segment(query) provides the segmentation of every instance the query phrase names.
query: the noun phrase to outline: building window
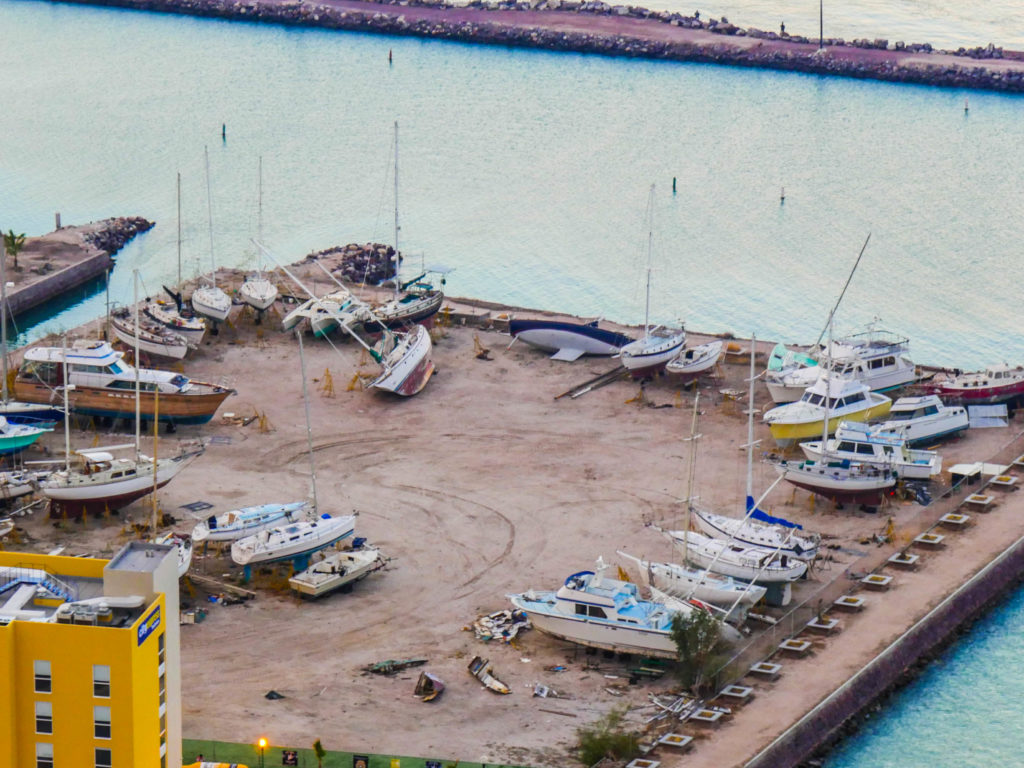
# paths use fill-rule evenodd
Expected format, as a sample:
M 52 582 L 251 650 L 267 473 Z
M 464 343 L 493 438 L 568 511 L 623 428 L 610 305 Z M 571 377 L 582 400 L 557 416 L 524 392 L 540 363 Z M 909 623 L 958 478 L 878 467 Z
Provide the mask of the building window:
M 50 662 L 36 660 L 34 663 L 34 680 L 35 682 L 34 689 L 36 693 L 50 693 L 52 689 L 52 683 Z
M 93 697 L 110 698 L 110 667 L 106 665 L 93 665 Z
M 94 750 L 95 754 L 95 768 L 112 768 L 112 752 L 110 749 L 102 748 L 97 748 Z
M 48 743 L 36 743 L 36 768 L 53 768 L 54 764 L 53 757 L 53 745 Z
M 35 725 L 36 733 L 41 734 L 53 734 L 52 711 L 52 704 L 49 702 L 35 702 Z
M 96 706 L 94 709 L 94 736 L 98 739 L 107 739 L 111 738 L 111 712 L 110 707 L 104 706 Z

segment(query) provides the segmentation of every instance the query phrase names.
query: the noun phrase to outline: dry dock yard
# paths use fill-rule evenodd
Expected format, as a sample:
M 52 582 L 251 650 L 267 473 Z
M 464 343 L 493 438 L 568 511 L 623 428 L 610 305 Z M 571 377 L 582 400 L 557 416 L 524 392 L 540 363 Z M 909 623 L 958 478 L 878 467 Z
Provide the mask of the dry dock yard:
M 662 764 L 721 768 L 745 764 L 1024 533 L 1024 494 L 991 488 L 992 508 L 968 509 L 968 525 L 933 529 L 943 540 L 912 541 L 964 499 L 940 499 L 951 483 L 948 471 L 930 485 L 934 507 L 896 498 L 876 513 L 834 508 L 786 485 L 776 486 L 761 507 L 822 534 L 822 555 L 787 606 L 756 609 L 774 622 L 753 620 L 724 681 L 753 689 L 744 703 L 719 698 L 709 704 L 727 711 L 709 725 L 662 714 L 680 691 L 672 676 L 635 679 L 639 662 L 588 653 L 534 630 L 521 633 L 512 644 L 480 641 L 468 627 L 481 615 L 510 607 L 507 593 L 558 588 L 570 573 L 592 568 L 598 557 L 630 571 L 616 549 L 667 562 L 679 557 L 650 523 L 680 527 L 687 486 L 693 395 L 664 377 L 645 387 L 619 380 L 574 399 L 557 395 L 616 366 L 601 357 L 562 363 L 499 332 L 501 310 L 451 302 L 450 326 L 434 329 L 436 373 L 423 393 L 405 400 L 347 387 L 358 370 L 373 370 L 352 341 L 305 339 L 313 441 L 321 512 L 359 515 L 355 534 L 380 547 L 391 562 L 348 592 L 308 602 L 288 590 L 285 567 L 257 571 L 248 587 L 256 597 L 239 602 L 212 582 L 239 584 L 241 571 L 226 554 L 197 551 L 181 599 L 206 618 L 182 627 L 184 730 L 187 737 L 306 746 L 319 737 L 325 747 L 531 766 L 574 766 L 576 729 L 623 705 L 648 744 L 670 732 L 694 737 L 691 750 L 661 745 L 645 758 Z M 159 440 L 160 455 L 173 451 L 176 440 L 207 439 L 207 452 L 158 494 L 161 511 L 177 519 L 174 529 L 187 532 L 199 517 L 247 505 L 305 499 L 311 490 L 297 340 L 236 308 L 233 323 L 184 362 L 185 373 L 206 381 L 228 380 L 238 391 L 205 427 L 183 427 Z M 746 363 L 726 361 L 700 383 L 699 453 L 692 493 L 721 514 L 740 515 L 746 486 L 746 403 L 721 392 L 745 389 Z M 144 499 L 117 515 L 78 522 L 48 520 L 41 511 L 17 519 L 20 543 L 6 548 L 99 555 L 115 551 L 150 512 Z M 994 459 L 1018 473 L 1020 420 L 1004 428 L 973 430 L 939 447 L 945 465 Z M 466 671 L 476 655 L 490 659 L 494 675 L 510 687 L 511 695 L 495 695 Z M 445 695 L 427 704 L 412 695 L 421 668 L 446 682 Z M 363 672 L 374 661 L 427 658 L 427 665 L 386 677 Z M 759 455 L 754 464 L 753 489 L 758 496 L 778 475 Z M 106 429 L 76 434 L 75 445 L 126 442 Z M 782 665 L 777 676 L 745 676 L 748 667 L 762 661 Z M 844 595 L 864 598 L 862 609 L 842 612 L 831 604 Z M 893 579 L 871 587 L 860 580 L 874 572 Z M 766 451 L 772 438 L 758 421 L 755 432 Z M 45 444 L 52 453 L 63 449 L 59 430 Z M 792 638 L 808 641 L 786 653 L 778 645 Z M 192 514 L 184 506 L 207 501 L 213 509 Z M 533 695 L 537 682 L 556 692 L 546 698 Z M 768 393 L 759 386 L 756 407 L 765 410 Z M 887 563 L 890 556 L 904 551 L 920 556 Z M 210 592 L 230 598 L 210 603 Z M 272 688 L 284 698 L 264 698 Z

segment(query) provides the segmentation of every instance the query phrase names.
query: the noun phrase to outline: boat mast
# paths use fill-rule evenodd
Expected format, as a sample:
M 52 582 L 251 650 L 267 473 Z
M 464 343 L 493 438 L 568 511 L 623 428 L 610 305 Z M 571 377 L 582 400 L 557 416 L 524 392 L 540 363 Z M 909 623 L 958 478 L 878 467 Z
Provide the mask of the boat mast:
M 870 239 L 871 233 L 869 233 L 839 296 L 836 303 L 829 314 L 827 322 L 825 327 L 820 334 L 814 346 L 820 344 L 822 338 L 826 332 L 831 333 L 831 324 L 839 305 L 844 297 L 849 285 L 865 251 L 868 243 Z
M 137 463 L 139 459 L 140 449 L 141 414 L 140 395 L 140 360 L 139 337 L 140 333 L 139 322 L 138 285 L 139 273 L 137 269 L 133 271 L 134 328 L 134 337 L 135 397 L 135 458 Z
M 644 322 L 644 339 L 649 338 L 650 325 L 649 320 L 651 274 L 652 270 L 653 234 L 654 202 L 655 186 L 653 183 L 650 188 L 648 211 L 648 233 L 647 256 L 646 283 L 645 317 Z
M 830 389 L 832 377 L 832 364 L 833 322 L 830 316 L 828 327 L 828 343 L 826 359 L 827 361 L 825 381 L 824 410 L 823 427 L 821 451 L 822 461 L 826 462 L 828 451 L 828 443 L 830 412 Z
M 751 346 L 749 377 L 748 411 L 747 464 L 746 493 L 745 504 L 753 498 L 753 477 L 752 477 L 754 438 L 753 415 L 754 415 L 755 375 L 756 335 L 752 335 Z
M 685 528 L 686 536 L 683 542 L 683 562 L 686 563 L 688 556 L 688 535 L 691 525 L 691 512 L 693 501 L 693 488 L 695 476 L 697 442 L 698 436 L 696 432 L 698 415 L 699 390 L 695 395 L 692 418 L 690 442 L 690 459 L 687 488 L 686 511 L 686 524 Z
M 258 209 L 257 226 L 258 238 L 261 243 L 264 239 L 263 232 L 262 200 L 263 196 L 262 171 L 262 154 L 258 158 Z M 258 276 L 262 276 L 262 272 L 261 268 L 262 260 L 258 253 L 257 270 Z
M 396 119 L 394 123 L 394 232 L 395 266 L 394 282 L 396 298 L 400 294 L 399 283 L 400 255 L 399 254 L 399 234 L 400 230 L 399 217 L 398 191 L 399 187 L 398 175 L 399 169 L 398 158 L 399 146 L 398 123 Z
M 67 347 L 67 338 L 66 334 L 62 338 L 62 360 L 63 380 L 64 414 L 65 452 L 65 469 L 70 483 L 70 415 L 68 392 L 69 387 L 68 378 Z
M 208 147 L 204 146 L 204 150 L 208 207 L 208 223 L 210 247 L 211 259 L 211 271 L 210 282 L 212 287 L 216 287 L 215 276 L 216 271 L 214 251 L 213 232 L 212 202 L 208 151 Z
M 296 336 L 298 340 L 300 357 L 300 364 L 302 375 L 304 405 L 305 409 L 307 439 L 311 472 L 313 502 L 314 514 L 318 513 L 318 505 L 316 485 L 316 472 L 313 447 L 308 394 L 307 389 L 303 342 L 301 332 L 296 330 Z
M 177 264 L 178 270 L 176 287 L 180 292 L 182 280 L 182 231 L 181 208 L 181 175 L 179 171 L 177 174 Z
M 0 235 L 0 315 L 0 353 L 2 357 L 2 400 L 5 405 L 9 399 L 8 387 L 7 330 L 7 315 L 8 309 L 6 291 L 6 241 Z

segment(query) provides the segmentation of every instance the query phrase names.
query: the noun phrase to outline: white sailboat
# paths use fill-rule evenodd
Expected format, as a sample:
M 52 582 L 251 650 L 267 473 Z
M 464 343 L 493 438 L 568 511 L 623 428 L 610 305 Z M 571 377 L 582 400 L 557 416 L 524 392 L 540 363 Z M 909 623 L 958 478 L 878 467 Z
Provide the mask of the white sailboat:
M 650 316 L 651 259 L 653 247 L 654 185 L 651 184 L 648 209 L 648 263 L 646 273 L 646 289 L 644 333 L 641 338 L 622 347 L 619 354 L 622 365 L 636 378 L 651 376 L 663 370 L 670 361 L 677 357 L 685 343 L 685 331 L 681 329 L 674 329 L 663 326 L 650 327 Z
M 216 285 L 216 263 L 213 240 L 212 203 L 208 151 L 204 146 L 208 206 L 209 234 L 211 262 L 212 267 L 208 284 L 199 286 L 195 288 L 191 297 L 192 306 L 195 312 L 216 322 L 226 320 L 230 312 L 232 302 L 225 292 Z
M 305 369 L 303 344 L 301 333 L 296 332 L 299 346 L 305 409 L 307 439 L 311 472 L 311 486 L 312 494 L 311 519 L 273 526 L 253 535 L 234 541 L 231 548 L 232 560 L 238 564 L 246 566 L 283 560 L 308 560 L 309 555 L 353 535 L 356 519 L 355 515 L 334 516 L 319 512 L 316 484 L 316 476 Z
M 190 345 L 199 346 L 207 329 L 204 319 L 188 312 L 183 315 L 183 303 L 180 293 L 164 288 L 173 301 L 169 302 L 161 298 L 147 299 L 143 312 L 149 319 L 170 331 L 184 337 Z M 177 173 L 177 286 L 179 290 L 182 282 L 182 232 L 181 209 L 181 174 Z
M 179 333 L 175 332 L 156 322 L 140 320 L 137 326 L 133 321 L 131 310 L 125 306 L 112 311 L 110 319 L 112 331 L 116 337 L 128 345 L 135 346 L 150 355 L 177 360 L 183 359 L 191 348 L 186 338 Z
M 716 573 L 762 584 L 769 584 L 794 581 L 806 575 L 808 565 L 805 561 L 778 554 L 773 550 L 708 537 L 693 531 L 669 531 L 671 538 L 686 548 L 687 558 L 693 563 Z
M 759 547 L 801 560 L 812 561 L 817 555 L 821 537 L 816 534 L 799 533 L 802 527 L 778 518 L 772 518 L 761 511 L 753 495 L 753 450 L 761 442 L 754 440 L 753 418 L 755 413 L 754 391 L 756 379 L 754 358 L 751 354 L 748 384 L 747 433 L 746 504 L 743 518 L 736 518 L 714 513 L 709 510 L 693 507 L 693 517 L 698 527 L 706 534 L 714 538 L 724 539 L 743 546 Z M 761 497 L 765 498 L 778 482 L 777 480 Z M 752 349 L 756 348 L 756 338 L 752 338 Z
M 247 274 L 239 290 L 239 296 L 242 301 L 257 310 L 258 314 L 256 323 L 260 322 L 263 312 L 270 308 L 276 300 L 278 295 L 278 289 L 268 278 L 267 274 L 263 271 L 260 257 L 257 252 L 257 268 L 255 272 Z M 258 239 L 262 241 L 262 199 L 263 195 L 262 172 L 262 155 L 259 159 L 258 208 Z
M 257 533 L 267 528 L 302 519 L 310 509 L 307 501 L 284 503 L 270 503 L 242 508 L 209 517 L 197 523 L 192 532 L 192 540 L 198 543 L 208 541 L 220 542 L 237 540 Z

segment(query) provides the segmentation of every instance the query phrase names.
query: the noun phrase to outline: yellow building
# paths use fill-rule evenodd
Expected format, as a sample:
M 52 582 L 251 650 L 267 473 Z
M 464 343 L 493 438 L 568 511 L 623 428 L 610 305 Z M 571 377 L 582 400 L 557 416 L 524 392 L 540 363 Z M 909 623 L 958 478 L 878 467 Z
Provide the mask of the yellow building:
M 108 560 L 0 552 L 0 766 L 46 768 L 153 768 L 181 766 L 181 726 L 177 551 L 174 547 L 133 541 Z

